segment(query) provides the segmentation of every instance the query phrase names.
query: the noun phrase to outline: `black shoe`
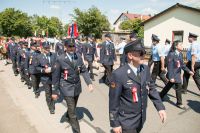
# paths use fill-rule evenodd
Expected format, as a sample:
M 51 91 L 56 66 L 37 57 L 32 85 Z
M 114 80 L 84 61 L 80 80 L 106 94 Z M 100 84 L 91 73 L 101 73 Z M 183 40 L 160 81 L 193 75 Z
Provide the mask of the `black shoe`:
M 63 115 L 60 121 L 60 123 L 69 122 L 69 117 L 65 115 Z
M 35 98 L 38 98 L 40 95 L 39 94 L 35 94 Z
M 50 114 L 55 114 L 55 110 L 50 110 Z
M 186 107 L 182 104 L 176 104 L 177 107 L 181 109 L 186 110 Z
M 28 89 L 31 89 L 31 87 L 32 86 L 28 85 Z

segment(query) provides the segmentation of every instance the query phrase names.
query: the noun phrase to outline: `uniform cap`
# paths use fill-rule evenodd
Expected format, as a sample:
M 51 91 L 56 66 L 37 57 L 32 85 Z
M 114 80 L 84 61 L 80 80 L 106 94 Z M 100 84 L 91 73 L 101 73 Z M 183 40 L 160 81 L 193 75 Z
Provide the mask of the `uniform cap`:
M 132 38 L 137 38 L 137 33 L 133 31 L 130 35 L 129 37 Z
M 168 39 L 167 38 L 165 42 L 170 43 L 172 42 Z
M 105 34 L 105 37 L 111 38 L 111 34 L 110 33 L 106 33 L 108 34 Z
M 152 35 L 152 40 L 155 41 L 160 41 L 160 40 L 157 35 L 153 34 Z
M 44 42 L 43 41 L 42 46 L 44 49 L 49 48 L 50 48 L 50 46 L 49 42 Z
M 137 39 L 137 40 L 130 42 L 125 46 L 124 50 L 125 54 L 130 53 L 128 52 L 141 51 L 145 53 L 145 49 L 142 43 L 142 40 L 141 39 Z
M 197 38 L 199 36 L 193 33 L 189 33 L 189 37 Z
M 91 34 L 86 37 L 89 38 L 93 39 L 95 37 Z
M 71 39 L 68 39 L 64 41 L 64 45 L 68 47 L 75 47 L 75 40 L 73 38 L 69 38 Z
M 23 44 L 23 45 L 28 46 L 28 42 L 24 41 Z

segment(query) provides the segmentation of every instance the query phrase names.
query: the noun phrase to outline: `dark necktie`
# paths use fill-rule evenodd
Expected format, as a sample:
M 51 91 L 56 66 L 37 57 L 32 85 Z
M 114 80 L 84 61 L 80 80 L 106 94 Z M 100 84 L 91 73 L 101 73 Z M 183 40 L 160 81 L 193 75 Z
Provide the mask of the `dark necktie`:
M 141 79 L 140 70 L 140 66 L 138 69 L 137 67 L 137 76 L 140 81 Z

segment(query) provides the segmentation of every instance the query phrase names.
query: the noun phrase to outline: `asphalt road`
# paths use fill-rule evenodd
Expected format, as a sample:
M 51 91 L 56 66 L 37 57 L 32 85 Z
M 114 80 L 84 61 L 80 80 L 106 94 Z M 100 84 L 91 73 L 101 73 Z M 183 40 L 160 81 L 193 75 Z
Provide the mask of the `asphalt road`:
M 4 66 L 2 61 L 0 61 L 0 112 L 1 116 L 0 119 L 0 133 L 11 133 L 15 132 L 22 133 L 71 133 L 71 126 L 67 123 L 61 123 L 60 121 L 66 110 L 67 109 L 65 101 L 64 102 L 61 98 L 56 105 L 56 114 L 50 116 L 46 103 L 45 98 L 45 94 L 41 85 L 41 94 L 39 98 L 35 100 L 32 90 L 27 89 L 27 87 L 20 80 L 19 76 L 15 77 L 12 72 L 11 65 Z M 169 93 L 164 104 L 166 107 L 168 118 L 166 123 L 162 124 L 159 118 L 158 114 L 150 100 L 149 101 L 147 113 L 147 119 L 144 127 L 141 133 L 200 133 L 200 127 L 199 125 L 200 121 L 200 92 L 197 88 L 193 80 L 190 80 L 189 87 L 189 91 L 187 95 L 183 95 L 183 102 L 187 109 L 183 111 L 175 106 L 176 100 L 175 96 L 175 92 L 172 88 Z M 99 84 L 98 80 L 103 74 L 103 69 L 102 68 L 98 71 L 94 70 L 97 75 L 95 77 L 96 81 L 93 82 L 95 91 L 91 93 L 87 90 L 87 87 L 83 80 L 82 85 L 83 91 L 79 99 L 77 107 L 77 113 L 81 128 L 82 133 L 109 133 L 110 131 L 108 112 L 108 87 L 103 84 Z M 164 85 L 158 79 L 157 82 L 158 86 L 157 90 L 160 91 Z

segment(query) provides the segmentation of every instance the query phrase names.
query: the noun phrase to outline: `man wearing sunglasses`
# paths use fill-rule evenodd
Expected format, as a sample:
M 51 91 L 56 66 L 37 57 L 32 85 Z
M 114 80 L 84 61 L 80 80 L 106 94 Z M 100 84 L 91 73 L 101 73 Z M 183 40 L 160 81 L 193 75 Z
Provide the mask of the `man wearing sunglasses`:
M 113 129 L 113 133 L 139 133 L 141 130 L 146 119 L 147 96 L 151 99 L 158 112 L 162 122 L 165 122 L 166 118 L 165 108 L 163 104 L 157 91 L 156 91 L 154 82 L 151 80 L 150 71 L 149 67 L 143 64 L 143 62 L 145 51 L 144 47 L 143 47 L 140 39 L 130 42 L 124 50 L 128 60 L 128 63 L 121 67 L 113 71 L 111 81 L 109 93 L 109 110 L 110 124 Z

